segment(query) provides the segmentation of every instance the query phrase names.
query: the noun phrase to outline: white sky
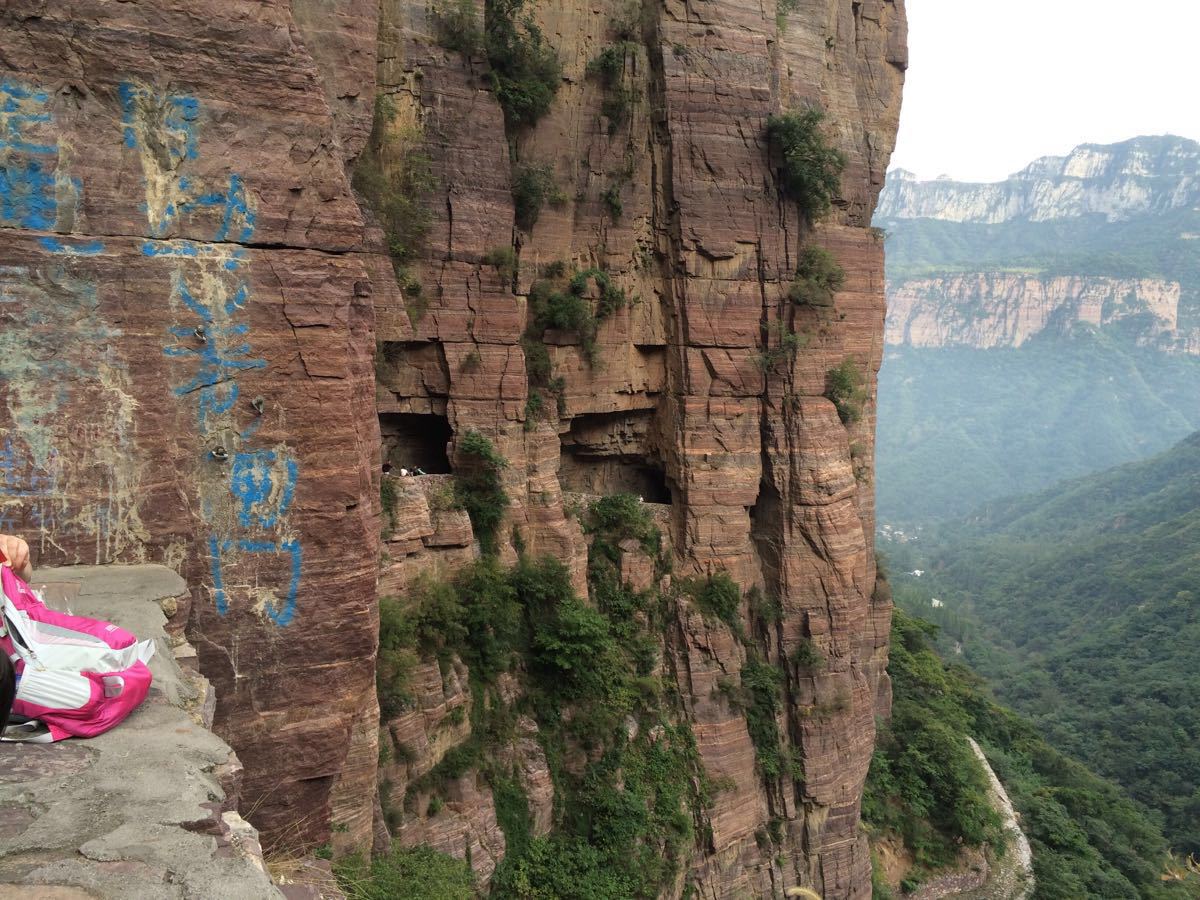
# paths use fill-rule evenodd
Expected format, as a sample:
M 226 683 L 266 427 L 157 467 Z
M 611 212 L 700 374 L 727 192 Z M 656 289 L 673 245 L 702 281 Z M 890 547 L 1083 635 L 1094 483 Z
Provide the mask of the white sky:
M 1036 0 L 908 0 L 910 65 L 907 75 L 897 149 L 891 163 L 929 179 L 945 174 L 967 181 L 999 181 L 1041 155 L 1063 155 L 1079 143 L 1113 143 L 1136 135 L 1170 133 L 1200 140 L 1200 2 L 1194 0 Z

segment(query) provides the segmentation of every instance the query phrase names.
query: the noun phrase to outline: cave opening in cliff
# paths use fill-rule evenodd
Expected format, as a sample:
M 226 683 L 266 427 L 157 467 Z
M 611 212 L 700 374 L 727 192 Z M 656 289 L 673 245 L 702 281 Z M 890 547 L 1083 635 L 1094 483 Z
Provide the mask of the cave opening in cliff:
M 568 432 L 562 436 L 559 477 L 564 490 L 599 495 L 625 493 L 639 496 L 649 503 L 670 504 L 672 500 L 672 487 L 652 440 L 653 409 L 608 413 L 583 414 L 575 417 Z
M 419 469 L 427 474 L 449 474 L 452 470 L 446 448 L 453 437 L 447 416 L 435 414 L 403 413 L 379 413 L 379 421 L 384 462 L 389 463 L 396 472 L 405 469 L 411 471 Z
M 748 510 L 753 541 L 767 588 L 778 596 L 780 588 L 780 581 L 784 515 L 784 507 L 780 493 L 773 483 L 765 479 L 760 484 L 760 491 L 753 506 Z

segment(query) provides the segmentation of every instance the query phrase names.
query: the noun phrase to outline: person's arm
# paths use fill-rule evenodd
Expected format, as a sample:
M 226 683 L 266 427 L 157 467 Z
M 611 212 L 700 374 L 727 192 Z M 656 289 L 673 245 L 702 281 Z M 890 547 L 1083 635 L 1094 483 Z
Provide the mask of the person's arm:
M 6 565 L 10 565 L 16 574 L 25 581 L 31 580 L 33 572 L 28 545 L 23 539 L 10 535 L 0 534 L 0 553 L 4 555 Z

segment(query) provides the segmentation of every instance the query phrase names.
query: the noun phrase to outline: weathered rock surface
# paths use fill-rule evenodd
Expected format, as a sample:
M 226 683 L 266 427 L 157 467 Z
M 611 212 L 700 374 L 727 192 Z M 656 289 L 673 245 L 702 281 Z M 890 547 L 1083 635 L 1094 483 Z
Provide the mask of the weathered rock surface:
M 161 562 L 181 570 L 191 587 L 189 634 L 219 698 L 215 728 L 237 748 L 246 767 L 244 805 L 270 842 L 287 834 L 322 842 L 333 818 L 360 844 L 370 836 L 376 749 L 373 681 L 377 426 L 373 404 L 371 264 L 360 252 L 364 229 L 342 162 L 364 139 L 373 97 L 374 37 L 363 47 L 359 29 L 373 31 L 374 5 L 346 3 L 336 19 L 324 20 L 326 5 L 302 19 L 332 69 L 320 71 L 286 2 L 115 4 L 98 0 L 62 6 L 16 1 L 0 12 L 0 219 L 0 527 L 29 537 L 40 563 Z M 343 61 L 366 59 L 352 90 Z
M 397 594 L 421 571 L 451 574 L 478 550 L 445 491 L 459 436 L 475 428 L 508 460 L 501 560 L 515 561 L 514 534 L 528 553 L 561 558 L 584 590 L 587 546 L 565 491 L 642 493 L 663 522 L 679 576 L 720 570 L 779 599 L 784 614 L 765 651 L 789 673 L 780 729 L 806 776 L 785 788 L 761 780 L 743 714 L 711 696 L 719 677 L 736 677 L 745 654 L 732 632 L 684 609 L 664 643 L 707 769 L 737 786 L 716 797 L 712 846 L 698 847 L 684 874 L 702 896 L 775 895 L 800 884 L 831 898 L 868 896 L 870 860 L 856 821 L 879 702 L 884 702 L 888 602 L 873 602 L 873 383 L 883 346 L 882 240 L 867 228 L 893 144 L 906 56 L 902 0 L 806 0 L 790 12 L 728 0 L 667 0 L 636 20 L 622 76 L 636 97 L 626 123 L 605 122 L 603 89 L 585 70 L 630 12 L 623 0 L 530 5 L 565 67 L 551 113 L 510 143 L 482 61 L 437 46 L 426 2 L 230 2 L 200 11 L 174 0 L 115 5 L 94 0 L 63 10 L 21 0 L 0 12 L 2 167 L 15 190 L 1 198 L 0 298 L 0 363 L 4 465 L 3 525 L 33 537 L 43 562 L 161 561 L 180 567 L 194 589 L 185 608 L 201 669 L 217 687 L 216 724 L 245 762 L 244 808 L 273 844 L 332 839 L 336 848 L 371 842 L 376 783 L 375 586 Z M 417 136 L 434 172 L 430 232 L 411 270 L 422 295 L 399 290 L 377 227 L 364 223 L 344 171 L 365 143 L 375 96 L 370 54 L 399 128 Z M 567 334 L 544 334 L 554 372 L 563 377 L 562 412 L 531 419 L 523 334 L 536 267 L 553 261 L 604 270 L 631 300 L 600 326 L 594 365 Z M 812 103 L 826 109 L 829 135 L 848 160 L 834 211 L 813 229 L 779 192 L 764 133 L 768 115 Z M 403 841 L 429 841 L 471 859 L 484 879 L 504 850 L 486 786 L 468 772 L 442 810 L 396 824 Z M 464 732 L 465 674 L 433 668 L 410 715 L 384 724 L 391 741 L 415 746 L 405 765 L 427 771 Z M 800 250 L 811 242 L 829 249 L 848 276 L 832 307 L 794 311 L 784 297 Z M 511 185 L 518 165 L 549 165 L 562 192 L 529 234 L 515 233 Z M 531 796 L 536 830 L 549 827 L 553 785 L 527 727 L 512 752 Z M 847 427 L 824 395 L 828 371 L 849 358 L 866 376 L 864 414 Z M 380 458 L 417 464 L 430 475 L 396 480 L 395 518 L 377 542 Z M 803 351 L 765 377 L 759 359 L 786 326 L 807 336 Z M 787 661 L 803 640 L 823 654 L 820 671 L 801 671 Z M 506 246 L 520 251 L 512 279 L 483 258 Z M 640 584 L 654 576 L 631 552 L 622 571 Z M 779 847 L 758 836 L 771 819 L 783 822 Z M 402 803 L 400 761 L 384 772 Z
M 849 357 L 866 373 L 869 395 L 882 350 L 882 239 L 867 229 L 893 143 L 906 50 L 902 4 L 808 2 L 789 15 L 726 0 L 666 3 L 643 16 L 639 39 L 625 46 L 624 83 L 637 95 L 627 122 L 611 127 L 601 113 L 603 89 L 585 70 L 630 11 L 617 0 L 539 6 L 536 17 L 563 61 L 564 79 L 550 113 L 534 128 L 514 135 L 511 163 L 500 109 L 486 88 L 486 62 L 438 47 L 426 3 L 386 0 L 381 9 L 379 88 L 394 104 L 396 126 L 422 135 L 437 183 L 429 206 L 433 225 L 410 275 L 422 286 L 419 301 L 378 289 L 376 311 L 385 364 L 380 369 L 381 413 L 426 415 L 428 428 L 481 431 L 505 458 L 510 520 L 527 550 L 567 561 L 582 586 L 586 546 L 563 495 L 632 492 L 661 509 L 679 575 L 725 570 L 746 589 L 757 586 L 780 598 L 784 612 L 778 634 L 768 640 L 770 659 L 783 665 L 801 641 L 812 641 L 827 662 L 817 674 L 788 669 L 788 708 L 779 725 L 807 773 L 804 785 L 777 791 L 760 779 L 744 716 L 719 698 L 718 679 L 737 678 L 746 653 L 727 627 L 687 614 L 664 639 L 706 770 L 725 784 L 711 812 L 712 848 L 697 851 L 686 877 L 703 897 L 780 894 L 791 885 L 812 886 L 829 898 L 869 895 L 869 853 L 857 827 L 858 805 L 873 742 L 875 709 L 886 693 L 885 662 L 889 603 L 873 603 L 872 401 L 849 428 L 824 396 L 828 371 Z M 599 266 L 635 301 L 602 322 L 597 339 L 599 365 L 589 365 L 570 334 L 544 334 L 555 376 L 564 378 L 562 413 L 527 422 L 525 358 L 518 340 L 526 325 L 525 296 L 543 266 L 557 260 L 580 269 Z M 830 134 L 848 160 L 835 212 L 810 232 L 793 205 L 780 199 L 765 137 L 767 115 L 806 104 L 827 109 Z M 410 491 L 393 539 L 391 586 L 400 587 L 412 571 L 452 571 L 466 547 L 437 547 L 428 502 Z M 563 201 L 545 206 L 530 234 L 517 234 L 520 268 L 511 285 L 483 260 L 490 250 L 515 244 L 510 184 L 517 168 L 550 165 Z M 801 248 L 811 241 L 829 249 L 848 274 L 832 309 L 791 314 L 784 295 Z M 763 323 L 782 318 L 810 338 L 791 366 L 766 379 L 754 358 L 763 351 Z M 760 833 L 773 818 L 785 822 L 782 846 L 763 846 Z M 630 556 L 621 571 L 638 584 L 647 583 L 646 567 Z M 412 457 L 426 452 L 414 430 L 405 450 Z
M 1135 317 L 1140 341 L 1151 344 L 1177 340 L 1181 284 L 1161 279 L 1121 279 L 1099 276 L 1046 276 L 997 273 L 978 273 L 904 280 L 890 289 L 886 336 L 887 343 L 923 347 L 969 346 L 979 348 L 1018 347 L 1045 331 L 1054 334 L 1068 332 L 1076 323 L 1104 328 Z
M 894 172 L 881 196 L 875 221 L 889 233 L 887 343 L 926 348 L 958 346 L 979 348 L 1019 347 L 1038 335 L 1067 336 L 1079 326 L 1100 330 L 1119 340 L 1174 354 L 1200 354 L 1200 283 L 1194 262 L 1200 231 L 1200 143 L 1171 136 L 1148 136 L 1110 145 L 1082 145 L 1065 157 L 1043 157 L 1001 183 L 969 184 L 943 179 L 922 182 L 905 172 Z
M 148 699 L 123 724 L 96 738 L 48 745 L 0 744 L 0 883 L 20 885 L 20 896 L 134 898 L 210 897 L 235 899 L 283 897 L 266 872 L 256 831 L 237 812 L 243 769 L 229 745 L 208 731 L 203 720 L 207 682 L 180 669 L 174 658 L 188 658 L 187 644 L 173 644 L 164 630 L 163 607 L 174 608 L 188 587 L 176 573 L 157 565 L 38 569 L 33 585 L 52 607 L 111 621 L 157 644 L 150 666 L 155 679 Z

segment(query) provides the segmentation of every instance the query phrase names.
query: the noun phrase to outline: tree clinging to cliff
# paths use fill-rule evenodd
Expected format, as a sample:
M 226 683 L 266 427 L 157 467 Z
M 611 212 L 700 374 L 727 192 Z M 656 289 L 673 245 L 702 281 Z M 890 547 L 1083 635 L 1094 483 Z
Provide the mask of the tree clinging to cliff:
M 827 211 L 840 188 L 840 177 L 846 161 L 844 154 L 830 145 L 821 128 L 824 112 L 814 107 L 799 111 L 770 116 L 767 122 L 767 134 L 772 155 L 781 161 L 779 179 L 784 194 L 797 202 L 803 215 L 811 222 Z

